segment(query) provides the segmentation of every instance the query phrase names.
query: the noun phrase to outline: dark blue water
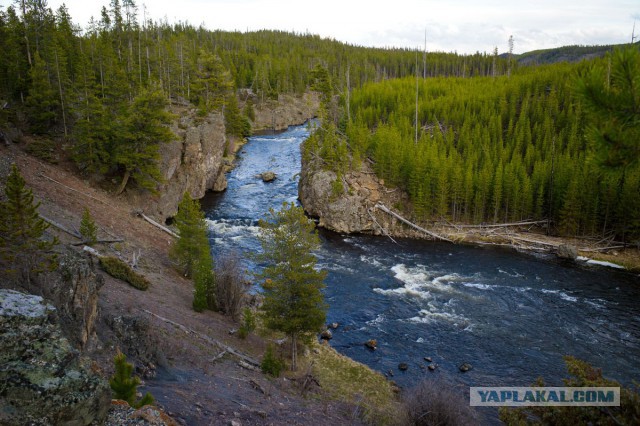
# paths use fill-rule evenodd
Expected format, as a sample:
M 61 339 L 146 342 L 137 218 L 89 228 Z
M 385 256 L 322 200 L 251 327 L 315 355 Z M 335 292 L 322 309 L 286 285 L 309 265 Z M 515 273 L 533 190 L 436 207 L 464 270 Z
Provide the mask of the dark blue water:
M 640 379 L 640 281 L 639 276 L 598 267 L 574 266 L 548 258 L 507 251 L 421 241 L 400 240 L 398 245 L 383 237 L 343 235 L 322 231 L 323 246 L 318 254 L 319 264 L 328 271 L 325 294 L 329 304 L 328 321 L 341 323 L 331 343 L 337 350 L 382 372 L 394 371 L 393 379 L 402 386 L 409 386 L 423 378 L 441 376 L 455 383 L 476 386 L 527 386 L 541 376 L 550 385 L 560 385 L 567 375 L 562 356 L 573 355 L 602 368 L 605 375 L 627 384 Z M 259 250 L 257 220 L 263 217 L 270 207 L 279 208 L 283 202 L 297 200 L 297 178 L 300 168 L 299 145 L 308 134 L 304 125 L 276 135 L 252 137 L 240 154 L 237 167 L 228 176 L 228 189 L 224 193 L 208 197 L 203 203 L 212 232 L 212 244 L 216 255 L 231 251 L 250 252 Z M 255 175 L 268 170 L 276 171 L 278 179 L 271 183 L 264 183 Z M 362 344 L 369 339 L 378 339 L 378 351 L 370 351 Z M 425 370 L 427 355 L 440 367 L 434 372 Z M 457 368 L 463 361 L 472 364 L 474 369 L 463 374 Z M 410 368 L 404 373 L 397 370 L 398 362 L 407 362 Z

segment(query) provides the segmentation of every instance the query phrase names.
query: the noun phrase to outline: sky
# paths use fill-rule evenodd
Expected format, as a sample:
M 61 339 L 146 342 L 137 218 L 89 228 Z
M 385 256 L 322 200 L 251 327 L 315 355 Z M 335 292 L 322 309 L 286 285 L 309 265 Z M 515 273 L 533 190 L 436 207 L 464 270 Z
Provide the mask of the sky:
M 490 0 L 317 0 L 312 2 L 307 0 L 145 0 L 136 0 L 140 17 L 145 4 L 147 16 L 155 20 L 167 19 L 169 23 L 183 21 L 197 26 L 202 24 L 209 29 L 248 31 L 264 29 L 274 29 L 300 33 L 310 33 L 361 46 L 424 48 L 426 31 L 426 50 L 464 53 L 491 52 L 496 46 L 500 53 L 507 52 L 509 35 L 514 35 L 514 53 L 570 45 L 617 44 L 630 42 L 635 20 L 636 34 L 640 34 L 640 0 L 539 0 L 535 1 L 505 0 L 500 1 Z M 108 5 L 109 0 L 100 1 L 82 0 L 48 0 L 49 6 L 55 10 L 63 3 L 67 5 L 74 22 L 84 27 L 92 15 L 98 19 L 102 5 Z M 14 0 L 0 0 L 0 5 L 8 6 Z

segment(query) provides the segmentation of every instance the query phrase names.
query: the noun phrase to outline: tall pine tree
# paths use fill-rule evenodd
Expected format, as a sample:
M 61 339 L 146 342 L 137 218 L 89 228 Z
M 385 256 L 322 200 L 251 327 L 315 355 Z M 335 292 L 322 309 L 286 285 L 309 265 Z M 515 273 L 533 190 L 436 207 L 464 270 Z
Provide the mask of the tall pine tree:
M 207 233 L 207 228 L 203 213 L 197 200 L 192 200 L 189 194 L 185 192 L 181 201 L 178 206 L 178 212 L 174 218 L 174 222 L 178 230 L 179 238 L 173 246 L 170 253 L 172 258 L 177 265 L 181 273 L 188 277 L 192 277 L 195 271 L 195 267 L 198 262 L 205 257 L 205 254 L 210 252 L 210 248 Z
M 57 238 L 47 241 L 43 239 L 44 232 L 50 226 L 39 215 L 37 211 L 40 203 L 35 203 L 32 191 L 25 186 L 25 182 L 19 171 L 18 167 L 14 164 L 7 180 L 5 189 L 6 201 L 0 203 L 0 266 L 2 274 L 11 279 L 23 280 L 25 284 L 29 283 L 34 274 L 53 269 L 56 265 L 56 256 L 51 250 L 57 243 Z
M 297 347 L 299 337 L 304 337 L 319 330 L 325 321 L 327 308 L 322 291 L 326 272 L 315 269 L 316 259 L 312 252 L 320 247 L 320 241 L 313 223 L 305 216 L 303 208 L 285 203 L 280 211 L 270 210 L 269 220 L 259 222 L 263 232 L 259 236 L 263 252 L 258 258 L 267 265 L 259 276 L 263 280 L 264 298 L 262 313 L 265 325 L 270 329 L 286 333 L 291 340 L 291 370 L 297 370 Z
M 163 180 L 157 163 L 160 158 L 159 149 L 161 144 L 171 141 L 175 136 L 168 127 L 173 117 L 166 109 L 168 102 L 160 90 L 152 87 L 141 91 L 126 112 L 126 116 L 123 118 L 124 128 L 124 135 L 118 142 L 113 155 L 113 161 L 123 172 L 122 180 L 117 193 L 123 192 L 132 177 L 140 187 L 154 191 L 158 182 Z

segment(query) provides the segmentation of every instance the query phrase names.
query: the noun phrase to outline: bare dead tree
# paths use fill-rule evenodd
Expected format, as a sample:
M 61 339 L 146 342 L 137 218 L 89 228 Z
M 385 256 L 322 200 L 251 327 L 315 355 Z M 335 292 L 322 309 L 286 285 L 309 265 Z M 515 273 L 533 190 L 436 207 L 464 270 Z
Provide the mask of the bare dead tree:
M 221 312 L 236 319 L 239 318 L 248 288 L 240 262 L 240 258 L 235 252 L 224 256 L 217 260 L 215 268 L 216 278 L 215 295 L 218 306 Z

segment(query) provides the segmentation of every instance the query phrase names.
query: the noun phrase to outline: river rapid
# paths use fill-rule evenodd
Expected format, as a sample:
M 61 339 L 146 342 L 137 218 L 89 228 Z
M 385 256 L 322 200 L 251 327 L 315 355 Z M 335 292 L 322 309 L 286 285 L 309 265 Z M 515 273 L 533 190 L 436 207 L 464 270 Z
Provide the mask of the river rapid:
M 640 281 L 637 275 L 599 267 L 565 263 L 554 258 L 492 248 L 481 248 L 437 242 L 401 240 L 396 244 L 386 238 L 360 235 L 343 235 L 321 230 L 322 247 L 317 254 L 320 267 L 328 271 L 325 294 L 329 307 L 327 321 L 340 323 L 329 343 L 340 352 L 383 373 L 392 372 L 394 381 L 405 388 L 425 379 L 440 378 L 465 388 L 469 386 L 528 386 L 541 376 L 548 385 L 561 385 L 567 375 L 562 356 L 573 355 L 603 369 L 604 375 L 626 384 L 640 380 Z M 214 256 L 236 251 L 242 254 L 259 250 L 257 221 L 272 207 L 277 209 L 285 202 L 296 202 L 300 157 L 299 145 L 309 135 L 306 126 L 297 126 L 278 134 L 252 137 L 239 154 L 236 167 L 228 175 L 228 189 L 222 193 L 209 195 L 203 200 Z M 269 169 L 278 175 L 274 182 L 264 183 L 256 175 Z M 377 339 L 378 349 L 371 352 L 363 343 L 370 339 Z M 439 366 L 434 372 L 429 371 L 424 356 Z M 474 367 L 463 374 L 458 367 L 466 362 Z M 401 361 L 410 367 L 404 372 L 397 370 Z M 244 259 L 247 270 L 255 270 L 255 265 Z

